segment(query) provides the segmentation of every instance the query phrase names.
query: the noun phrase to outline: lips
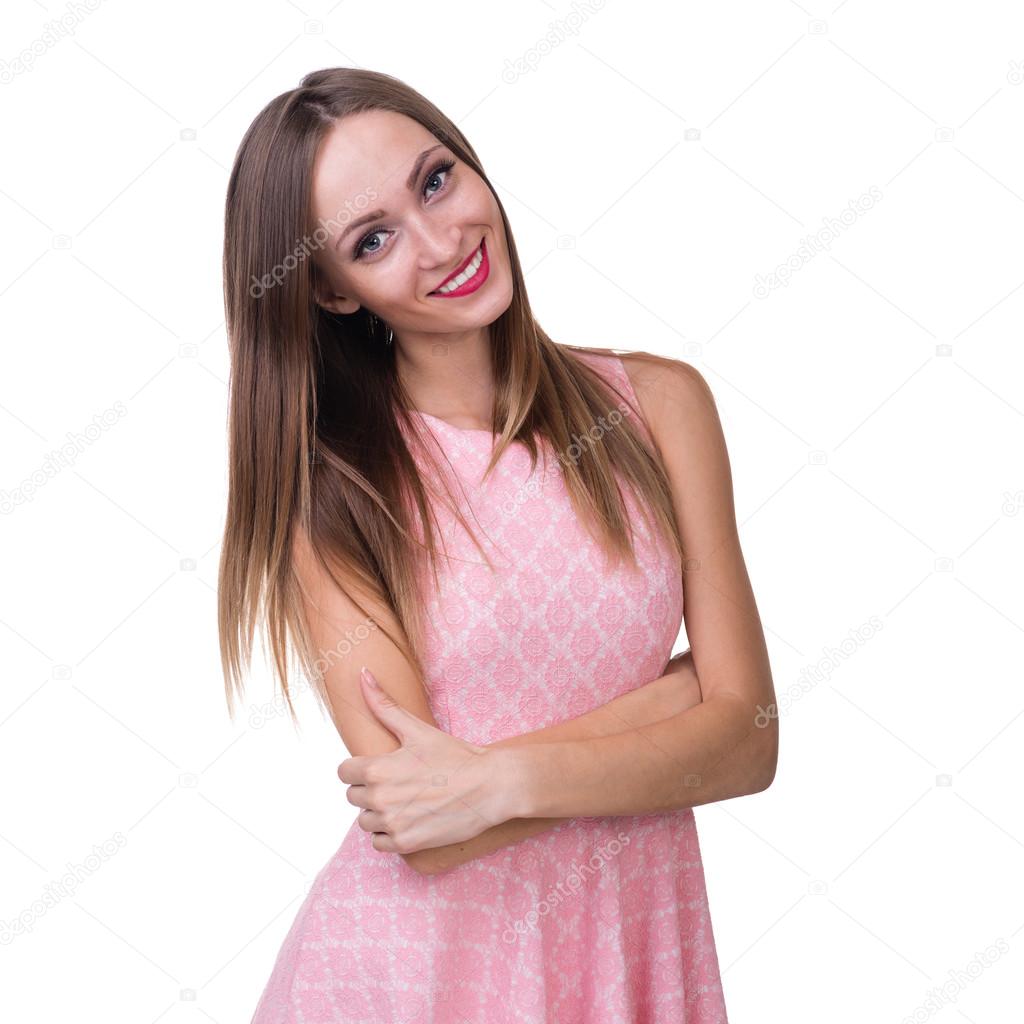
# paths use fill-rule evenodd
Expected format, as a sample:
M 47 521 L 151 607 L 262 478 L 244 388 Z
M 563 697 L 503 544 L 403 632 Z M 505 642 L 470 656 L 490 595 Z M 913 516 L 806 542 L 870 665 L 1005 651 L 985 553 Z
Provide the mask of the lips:
M 440 283 L 430 294 L 435 294 L 441 288 L 453 280 L 466 269 L 479 252 L 483 243 L 483 238 L 481 241 L 467 257 L 460 266 Z

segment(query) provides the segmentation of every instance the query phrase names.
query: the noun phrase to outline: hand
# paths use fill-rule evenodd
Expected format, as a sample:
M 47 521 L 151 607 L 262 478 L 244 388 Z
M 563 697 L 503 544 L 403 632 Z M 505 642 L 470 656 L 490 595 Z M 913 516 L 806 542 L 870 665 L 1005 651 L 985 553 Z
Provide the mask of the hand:
M 507 789 L 496 775 L 501 755 L 487 748 L 464 741 L 418 719 L 380 689 L 368 669 L 361 676 L 364 697 L 370 710 L 401 742 L 399 749 L 383 755 L 350 757 L 340 764 L 337 776 L 348 785 L 347 796 L 349 802 L 363 809 L 357 819 L 361 828 L 371 833 L 374 850 L 404 854 L 467 840 L 508 819 L 504 811 Z
M 686 651 L 682 652 L 671 657 L 663 670 L 662 675 L 676 674 L 696 674 L 693 665 L 692 649 L 687 647 Z
M 670 716 L 680 714 L 698 704 L 702 703 L 703 698 L 699 679 L 694 666 L 692 651 L 689 647 L 687 650 L 671 658 L 664 669 L 662 675 L 671 679 L 671 684 L 667 692 L 666 714 Z

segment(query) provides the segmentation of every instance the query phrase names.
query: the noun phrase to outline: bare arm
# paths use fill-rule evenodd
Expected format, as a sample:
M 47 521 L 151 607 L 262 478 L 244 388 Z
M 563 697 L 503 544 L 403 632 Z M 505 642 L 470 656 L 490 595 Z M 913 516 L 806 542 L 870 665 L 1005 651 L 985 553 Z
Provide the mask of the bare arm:
M 763 791 L 774 776 L 775 757 L 768 726 L 759 707 L 729 693 L 715 696 L 674 717 L 615 734 L 580 741 L 528 744 L 504 752 L 512 792 L 519 793 L 518 816 L 547 818 L 551 816 L 630 815 L 667 812 Z
M 307 538 L 301 534 L 295 540 L 293 554 L 314 645 L 326 665 L 325 684 L 334 722 L 347 750 L 354 756 L 388 753 L 398 749 L 399 741 L 367 708 L 358 679 L 359 664 L 368 664 L 385 683 L 387 695 L 420 720 L 437 727 L 422 681 L 390 637 L 401 635 L 401 627 L 385 603 L 348 575 L 343 575 L 344 591 L 323 571 Z M 668 662 L 666 675 L 576 719 L 499 742 L 496 746 L 593 738 L 667 717 L 701 700 L 689 651 Z M 473 842 L 403 853 L 402 859 L 417 871 L 428 875 L 443 867 L 450 867 L 554 827 L 565 818 L 508 820 L 474 838 Z M 358 657 L 337 657 L 343 639 L 358 631 L 365 634 L 358 647 Z M 354 603 L 353 595 L 367 605 L 365 610 Z M 439 850 L 444 859 L 443 865 L 435 856 Z
M 618 729 L 608 735 L 593 719 L 583 737 L 570 738 L 547 732 L 546 740 L 524 737 L 485 749 L 510 819 L 546 819 L 539 831 L 572 817 L 661 813 L 763 790 L 774 778 L 778 744 L 778 719 L 762 709 L 774 707 L 775 697 L 764 635 L 739 543 L 727 451 L 713 398 L 702 376 L 686 363 L 647 356 L 642 377 L 630 373 L 666 469 L 683 550 L 684 613 L 687 635 L 694 647 L 693 667 L 699 680 L 700 703 L 673 715 L 622 729 L 605 712 L 604 723 Z M 465 842 L 455 852 L 478 850 Z M 448 863 L 439 858 L 434 867 L 444 870 Z
M 673 717 L 701 702 L 701 691 L 693 665 L 692 653 L 688 650 L 669 660 L 662 676 L 579 717 L 560 722 L 540 730 L 506 738 L 489 745 L 491 749 L 579 740 L 589 740 L 619 733 Z M 405 856 L 423 874 L 435 874 L 479 858 L 526 838 L 550 830 L 571 817 L 516 817 L 492 827 L 467 841 L 418 851 Z
M 632 356 L 635 370 L 626 365 L 665 465 L 683 552 L 684 617 L 703 697 L 702 703 L 671 718 L 609 736 L 521 746 L 492 753 L 504 763 L 512 814 L 528 817 L 661 813 L 763 791 L 774 779 L 778 746 L 778 719 L 764 711 L 776 702 L 763 630 L 739 541 L 728 452 L 713 395 L 699 371 L 681 361 Z

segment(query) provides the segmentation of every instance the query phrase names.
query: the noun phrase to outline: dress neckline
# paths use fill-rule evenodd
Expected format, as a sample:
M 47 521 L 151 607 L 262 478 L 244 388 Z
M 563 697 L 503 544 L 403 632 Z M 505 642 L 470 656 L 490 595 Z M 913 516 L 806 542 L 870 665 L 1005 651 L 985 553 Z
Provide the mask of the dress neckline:
M 415 409 L 410 411 L 414 414 L 420 417 L 440 424 L 450 430 L 462 433 L 478 434 L 485 435 L 491 438 L 498 436 L 496 433 L 484 428 L 475 428 L 459 427 L 439 417 Z
M 471 434 L 480 435 L 493 441 L 499 434 L 485 428 L 475 428 L 459 427 L 435 415 L 412 409 L 410 412 L 417 416 L 441 425 L 448 430 L 463 434 Z M 620 357 L 611 350 L 600 349 L 593 352 L 583 349 L 580 353 L 589 362 L 589 357 L 611 356 L 617 364 L 619 371 L 623 374 L 627 373 Z

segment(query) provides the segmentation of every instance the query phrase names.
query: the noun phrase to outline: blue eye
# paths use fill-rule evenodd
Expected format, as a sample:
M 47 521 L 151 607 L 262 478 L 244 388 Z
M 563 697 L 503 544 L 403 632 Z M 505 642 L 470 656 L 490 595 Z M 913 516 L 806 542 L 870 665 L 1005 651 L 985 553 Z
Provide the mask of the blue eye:
M 387 231 L 385 225 L 374 225 L 357 243 L 353 251 L 353 258 L 358 260 L 363 257 L 365 244 L 372 238 Z M 423 190 L 426 194 L 426 188 L 434 178 L 447 173 L 454 167 L 455 160 L 445 159 L 435 165 L 425 178 Z M 447 176 L 444 185 L 431 194 L 438 194 L 447 187 Z M 371 255 L 382 250 L 378 249 L 364 251 Z

